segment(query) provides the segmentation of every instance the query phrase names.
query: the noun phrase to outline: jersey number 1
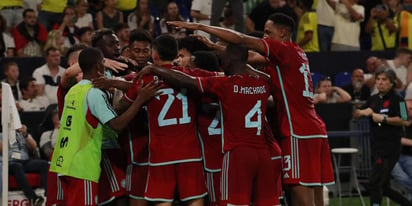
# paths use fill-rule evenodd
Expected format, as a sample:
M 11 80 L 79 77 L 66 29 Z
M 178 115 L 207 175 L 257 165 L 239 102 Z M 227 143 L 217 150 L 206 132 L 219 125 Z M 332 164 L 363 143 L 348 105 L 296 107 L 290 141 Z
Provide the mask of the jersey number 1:
M 310 73 L 309 66 L 308 64 L 302 63 L 302 65 L 299 70 L 302 74 L 304 78 L 305 88 L 303 91 L 303 96 L 306 97 L 313 98 L 313 91 L 312 93 L 309 89 L 309 77 Z
M 158 117 L 158 121 L 159 127 L 172 125 L 181 124 L 186 124 L 191 122 L 191 117 L 188 116 L 188 103 L 187 96 L 181 93 L 180 91 L 175 97 L 174 94 L 174 90 L 170 88 L 166 88 L 168 89 L 162 89 L 158 91 L 160 91 L 162 95 L 167 95 L 167 99 L 160 112 Z M 176 98 L 181 101 L 182 109 L 182 117 L 177 120 L 177 118 L 172 118 L 166 119 L 165 117 Z M 156 98 L 160 99 L 159 97 Z

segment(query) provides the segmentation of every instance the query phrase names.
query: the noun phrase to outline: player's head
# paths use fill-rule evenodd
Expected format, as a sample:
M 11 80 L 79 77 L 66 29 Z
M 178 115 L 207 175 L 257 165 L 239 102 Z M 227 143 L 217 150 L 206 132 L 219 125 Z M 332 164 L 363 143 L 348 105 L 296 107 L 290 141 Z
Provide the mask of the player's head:
M 219 66 L 218 59 L 216 55 L 216 54 L 211 51 L 197 51 L 193 53 L 194 57 L 194 65 L 197 69 L 198 68 L 210 71 L 217 71 L 219 70 Z
M 281 41 L 288 41 L 290 40 L 295 26 L 295 22 L 294 21 L 290 16 L 280 13 L 276 13 L 269 16 L 269 17 L 265 24 L 264 31 L 264 38 L 273 39 Z
M 103 76 L 105 71 L 104 63 L 104 59 L 103 55 L 101 51 L 95 48 L 87 48 L 83 50 L 82 50 L 80 54 L 79 55 L 79 65 L 83 73 L 83 78 L 86 79 L 97 78 L 95 77 Z
M 129 52 L 130 58 L 136 61 L 139 65 L 144 66 L 145 66 L 150 59 L 151 57 L 151 49 L 152 39 L 150 33 L 145 30 L 134 30 L 130 33 L 129 40 Z
M 195 51 L 208 50 L 210 49 L 202 42 L 195 37 L 189 36 L 190 37 L 186 37 L 178 39 L 178 47 L 179 47 L 177 59 L 176 57 L 175 61 L 176 63 L 183 67 L 190 67 L 193 62 L 192 63 L 192 58 Z
M 246 46 L 242 44 L 230 44 L 232 43 L 228 44 L 222 56 L 222 66 L 225 72 L 225 73 L 232 74 L 234 71 L 234 69 L 244 69 L 237 66 L 233 66 L 236 65 L 246 64 L 248 56 L 248 50 Z
M 163 34 L 159 36 L 153 41 L 152 48 L 152 57 L 155 64 L 156 64 L 160 62 L 169 62 L 173 61 L 176 57 L 178 52 L 178 45 L 176 39 L 172 36 L 167 34 Z
M 101 50 L 104 56 L 104 57 L 112 59 L 120 56 L 120 45 L 119 40 L 112 30 L 107 29 L 103 29 L 95 32 L 94 36 L 92 38 L 92 46 L 97 48 Z
M 65 56 L 67 60 L 68 64 L 70 66 L 78 62 L 78 57 L 80 53 L 83 49 L 87 48 L 87 46 L 83 44 L 78 44 L 74 45 L 68 49 Z

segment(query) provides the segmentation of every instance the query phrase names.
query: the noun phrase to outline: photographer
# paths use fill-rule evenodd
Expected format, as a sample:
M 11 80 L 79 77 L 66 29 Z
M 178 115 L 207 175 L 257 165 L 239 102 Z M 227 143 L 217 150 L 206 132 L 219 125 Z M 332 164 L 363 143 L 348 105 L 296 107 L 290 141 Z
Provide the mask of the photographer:
M 376 7 L 371 9 L 370 13 L 370 17 L 365 27 L 365 31 L 371 35 L 372 46 L 371 51 L 378 51 L 391 49 L 395 49 L 397 42 L 396 43 L 398 27 L 397 21 L 393 20 L 397 17 L 390 17 L 389 12 L 390 14 L 390 9 L 386 5 L 382 4 L 378 4 Z

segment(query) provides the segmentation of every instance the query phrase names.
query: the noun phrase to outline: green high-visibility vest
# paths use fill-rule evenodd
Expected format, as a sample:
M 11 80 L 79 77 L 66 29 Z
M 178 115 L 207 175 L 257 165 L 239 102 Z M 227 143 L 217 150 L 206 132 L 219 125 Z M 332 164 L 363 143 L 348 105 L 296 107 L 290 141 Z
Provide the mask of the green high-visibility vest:
M 101 170 L 100 168 L 102 139 L 103 133 L 102 125 L 98 122 L 96 128 L 93 128 L 87 121 L 85 107 L 88 92 L 92 87 L 91 83 L 86 84 L 77 84 L 70 89 L 65 98 L 64 108 L 61 120 L 59 134 L 54 150 L 50 167 L 50 171 L 52 171 L 62 175 L 98 182 Z

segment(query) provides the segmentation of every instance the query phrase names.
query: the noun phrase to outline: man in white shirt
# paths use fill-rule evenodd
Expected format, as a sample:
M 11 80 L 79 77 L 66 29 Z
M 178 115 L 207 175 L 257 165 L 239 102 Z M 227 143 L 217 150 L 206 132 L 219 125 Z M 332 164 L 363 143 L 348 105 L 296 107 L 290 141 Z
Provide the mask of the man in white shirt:
M 387 63 L 390 68 L 394 70 L 396 74 L 398 79 L 402 82 L 402 89 L 406 88 L 407 84 L 412 80 L 410 72 L 408 72 L 408 67 L 411 67 L 412 70 L 412 66 L 411 62 L 412 58 L 412 51 L 406 48 L 398 48 L 396 51 L 395 58 L 391 60 L 387 60 Z
M 36 81 L 33 77 L 28 77 L 22 80 L 21 80 L 19 85 L 20 89 L 22 92 L 22 99 L 18 102 L 23 111 L 27 112 L 28 111 L 42 111 L 46 109 L 49 104 L 48 100 L 46 97 L 42 96 L 37 96 L 37 92 Z
M 46 50 L 46 64 L 36 69 L 33 73 L 33 77 L 35 78 L 38 85 L 38 96 L 46 96 L 48 99 L 50 104 L 54 104 L 57 103 L 57 90 L 61 77 L 64 72 L 64 68 L 60 66 L 61 55 L 59 50 L 53 47 Z
M 211 13 L 212 4 L 212 0 L 193 0 L 192 3 L 191 9 L 191 13 L 190 13 L 193 18 L 194 22 L 200 23 L 203 24 L 210 25 Z M 193 31 L 197 34 L 210 38 L 210 35 L 207 33 L 200 31 Z

